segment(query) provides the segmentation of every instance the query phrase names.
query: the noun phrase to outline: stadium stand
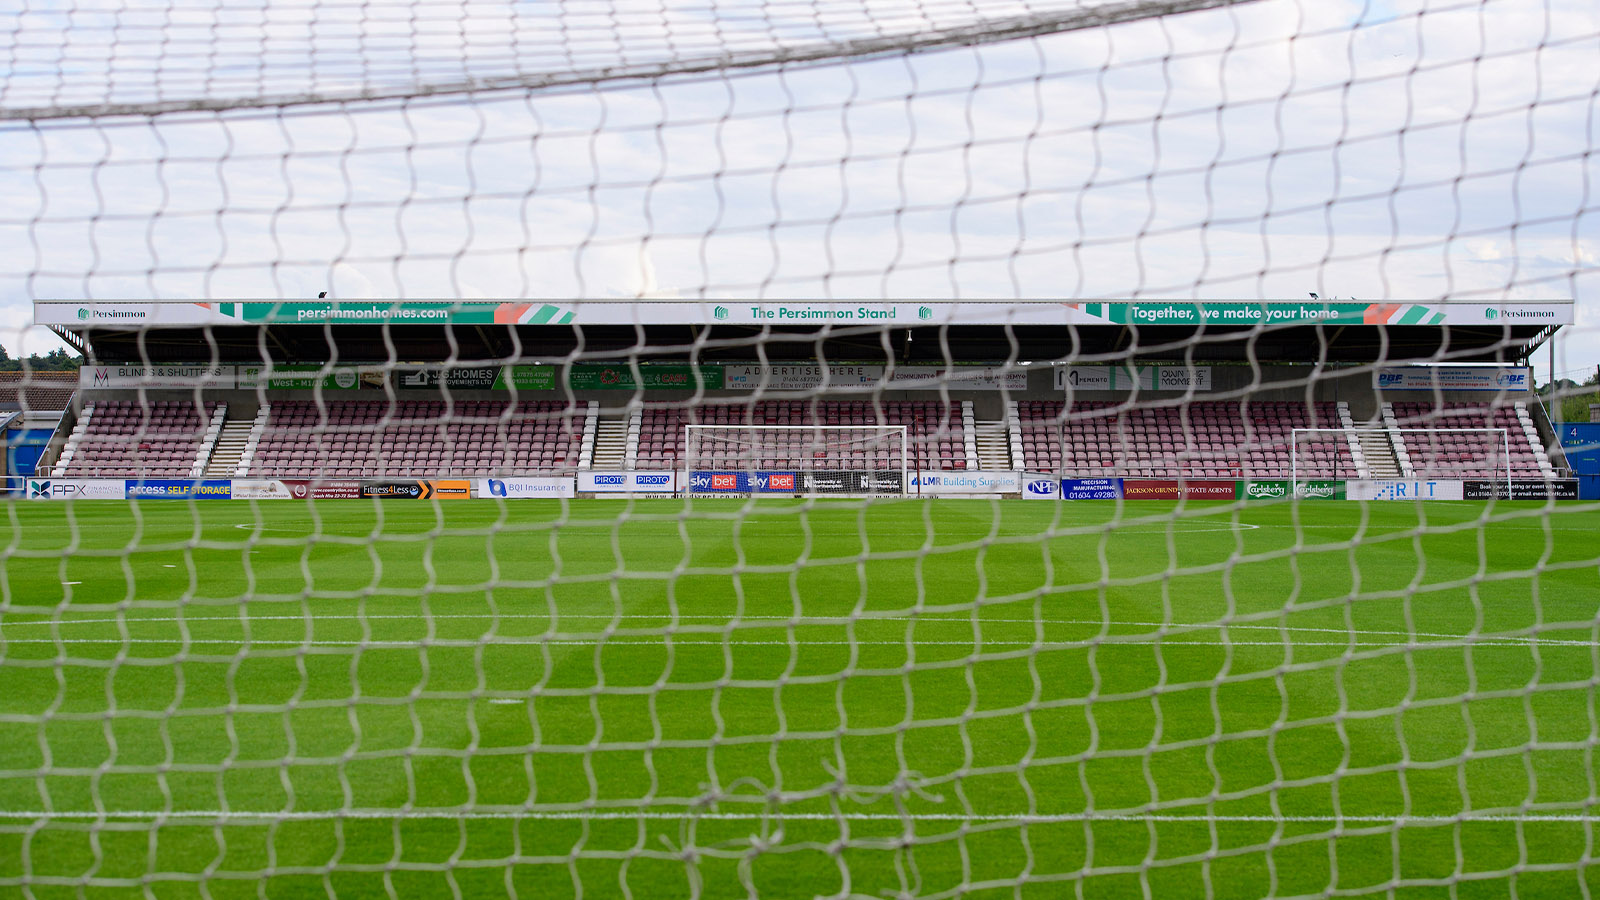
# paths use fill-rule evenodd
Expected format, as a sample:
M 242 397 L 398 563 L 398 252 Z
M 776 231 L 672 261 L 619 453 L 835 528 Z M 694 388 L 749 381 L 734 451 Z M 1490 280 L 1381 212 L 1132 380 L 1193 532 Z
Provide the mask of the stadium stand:
M 1400 429 L 1427 429 L 1423 431 L 1403 430 L 1393 431 L 1406 475 L 1410 477 L 1453 479 L 1508 477 L 1519 478 L 1552 477 L 1551 463 L 1524 403 L 1493 406 L 1462 402 L 1397 401 L 1383 404 L 1385 425 Z M 1504 429 L 1504 439 L 1499 432 L 1481 429 Z
M 968 424 L 972 414 L 964 402 L 908 401 L 763 401 L 752 404 L 707 404 L 687 408 L 680 405 L 647 404 L 635 414 L 637 444 L 629 456 L 630 467 L 647 470 L 672 469 L 685 458 L 686 425 L 772 425 L 832 427 L 906 426 L 908 466 L 913 469 L 967 470 L 969 466 Z M 898 451 L 885 446 L 851 449 L 843 446 L 813 447 L 814 437 L 801 432 L 766 432 L 759 439 L 761 465 L 785 466 L 803 452 L 815 469 L 864 462 L 884 465 L 898 463 Z M 751 444 L 721 441 L 713 449 L 721 452 L 704 459 L 707 468 L 747 466 Z
M 1074 476 L 1287 478 L 1297 469 L 1292 459 L 1292 433 L 1295 428 L 1338 428 L 1349 424 L 1348 413 L 1338 403 L 1202 401 L 1183 405 L 1143 405 L 1136 407 L 1109 401 L 1078 401 L 1066 412 L 1062 401 L 1018 401 L 1017 408 L 1020 466 L 1029 470 L 1056 472 Z M 1301 477 L 1358 478 L 1357 450 L 1345 436 L 1330 434 L 1301 434 L 1298 470 Z
M 204 461 L 203 455 L 225 415 L 225 405 L 210 400 L 199 404 L 192 400 L 100 400 L 84 407 L 68 440 L 53 474 L 59 477 L 125 477 L 180 478 L 190 476 Z
M 562 401 L 398 401 L 275 401 L 258 416 L 257 434 L 243 461 L 244 475 L 290 478 L 513 474 L 570 474 L 579 467 L 585 431 L 593 429 L 594 403 L 584 400 L 571 407 Z

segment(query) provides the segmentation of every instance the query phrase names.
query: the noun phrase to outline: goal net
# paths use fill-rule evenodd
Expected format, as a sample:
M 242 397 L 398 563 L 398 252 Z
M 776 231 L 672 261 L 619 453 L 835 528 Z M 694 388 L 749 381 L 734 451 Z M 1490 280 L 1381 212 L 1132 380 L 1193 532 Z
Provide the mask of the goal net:
M 21 1 L 0 9 L 0 409 L 16 485 L 0 552 L 0 895 L 212 897 L 1009 897 L 1592 896 L 1596 890 L 1596 512 L 1577 476 L 1600 436 L 1568 436 L 1600 391 L 1594 384 L 1596 15 L 1593 0 L 1106 0 L 638 3 Z M 835 403 L 870 427 L 685 429 L 708 404 L 765 412 Z M 771 495 L 786 475 L 827 502 L 699 502 L 696 475 Z M 1420 478 L 1514 502 L 1383 503 Z
M 908 492 L 907 426 L 749 425 L 689 425 L 685 427 L 687 494 L 706 496 L 733 494 L 772 494 L 901 495 Z

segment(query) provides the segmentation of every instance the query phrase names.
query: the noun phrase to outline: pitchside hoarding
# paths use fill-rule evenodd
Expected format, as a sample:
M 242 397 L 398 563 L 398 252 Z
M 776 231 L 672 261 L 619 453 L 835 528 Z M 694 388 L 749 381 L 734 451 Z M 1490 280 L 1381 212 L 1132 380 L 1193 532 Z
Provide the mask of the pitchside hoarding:
M 40 478 L 28 478 L 25 485 L 25 496 L 30 500 L 61 500 L 112 499 L 121 500 L 126 498 L 126 481 L 119 480 Z
M 622 493 L 671 494 L 676 490 L 678 478 L 675 472 L 667 471 L 580 471 L 577 477 L 577 491 L 588 493 Z
M 134 499 L 231 499 L 232 483 L 228 480 L 196 480 L 145 479 L 141 480 L 131 479 L 125 481 L 126 498 Z
M 1471 480 L 1462 482 L 1463 498 L 1469 500 L 1499 499 L 1544 501 L 1549 499 L 1564 500 L 1579 500 L 1577 479 L 1558 479 L 1547 481 L 1540 479 L 1512 479 L 1509 484 L 1505 481 Z
M 1364 480 L 1347 482 L 1347 497 L 1352 500 L 1464 500 L 1463 482 L 1459 481 L 1433 480 Z
M 1236 500 L 1236 481 L 1199 480 L 1195 481 L 1128 479 L 1122 479 L 1123 495 L 1126 499 L 1197 500 Z
M 1023 489 L 1023 477 L 1016 471 L 958 471 L 915 472 L 908 478 L 907 491 L 912 494 L 933 495 L 960 494 L 1010 494 L 1021 493 Z
M 574 479 L 558 477 L 502 477 L 476 479 L 477 490 L 479 498 L 528 499 L 572 498 L 577 494 Z

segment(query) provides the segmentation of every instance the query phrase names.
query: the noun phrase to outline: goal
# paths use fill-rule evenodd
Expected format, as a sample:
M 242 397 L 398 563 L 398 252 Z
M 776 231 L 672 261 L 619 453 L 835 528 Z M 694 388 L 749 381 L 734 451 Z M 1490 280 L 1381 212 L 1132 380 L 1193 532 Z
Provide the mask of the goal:
M 907 493 L 908 480 L 907 426 L 745 425 L 686 425 L 685 442 L 686 494 L 709 496 L 756 494 L 893 496 Z
M 1312 483 L 1352 478 L 1377 479 L 1426 479 L 1489 482 L 1509 493 L 1513 477 L 1514 458 L 1509 431 L 1503 427 L 1468 428 L 1376 427 L 1345 427 L 1337 428 L 1294 428 L 1291 439 L 1291 481 L 1297 495 L 1303 495 Z

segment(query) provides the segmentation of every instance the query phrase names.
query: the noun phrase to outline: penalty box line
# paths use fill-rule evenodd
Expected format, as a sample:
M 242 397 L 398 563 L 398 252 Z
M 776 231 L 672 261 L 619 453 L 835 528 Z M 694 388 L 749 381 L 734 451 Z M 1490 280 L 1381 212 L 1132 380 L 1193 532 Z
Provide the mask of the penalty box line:
M 787 626 L 838 627 L 876 623 L 987 625 L 1019 625 L 1158 628 L 1158 632 L 1130 635 L 1108 635 L 1109 640 L 1064 643 L 1138 643 L 1124 638 L 1169 639 L 1190 637 L 1194 631 L 1221 630 L 1247 630 L 1351 635 L 1361 637 L 1427 638 L 1481 646 L 1522 645 L 1526 644 L 1592 646 L 1592 641 L 1495 634 L 1464 635 L 1434 632 L 1337 628 L 1322 626 L 1293 626 L 1258 623 L 1115 621 L 1076 619 L 967 618 L 881 615 L 806 617 L 758 615 L 640 614 L 459 613 L 418 615 L 381 613 L 377 614 L 321 614 L 303 615 L 101 617 L 89 619 L 52 618 L 0 623 L 0 636 L 5 629 L 51 625 L 178 623 L 224 622 L 243 625 L 261 622 L 358 622 L 388 620 L 423 622 L 438 620 L 510 621 L 571 619 L 581 621 L 653 621 L 670 628 L 673 622 L 726 621 L 735 629 Z M 1172 640 L 1168 643 L 1211 643 L 1229 645 L 1282 645 L 1278 642 Z M 1592 622 L 1574 622 L 1569 625 L 1546 625 L 1545 630 L 1593 628 Z M 492 636 L 493 642 L 510 642 L 535 636 Z M 1401 643 L 1355 642 L 1356 646 L 1405 646 Z M 711 637 L 719 632 L 697 629 L 682 634 Z M 1350 642 L 1289 642 L 1293 645 L 1320 646 Z M 221 640 L 190 639 L 190 643 L 228 643 Z M 853 641 L 844 643 L 905 643 L 901 641 Z M 678 637 L 680 633 L 662 630 L 662 635 Z M 251 643 L 285 643 L 280 641 L 260 640 Z M 944 643 L 913 639 L 912 643 Z M 182 642 L 180 637 L 158 642 Z M 27 639 L 10 639 L 10 642 L 27 643 Z M 787 641 L 746 643 L 789 643 Z M 119 642 L 111 637 L 104 642 Z
M 448 820 L 611 821 L 663 820 L 756 821 L 849 821 L 1041 824 L 1116 822 L 1145 823 L 1192 823 L 1408 825 L 1560 823 L 1585 824 L 1600 822 L 1600 815 L 1583 813 L 1465 813 L 1454 815 L 1298 815 L 1139 813 L 1025 813 L 997 814 L 929 812 L 884 813 L 851 811 L 819 812 L 676 810 L 411 810 L 352 809 L 301 811 L 199 810 L 82 811 L 42 810 L 0 810 L 0 821 L 206 821 Z

